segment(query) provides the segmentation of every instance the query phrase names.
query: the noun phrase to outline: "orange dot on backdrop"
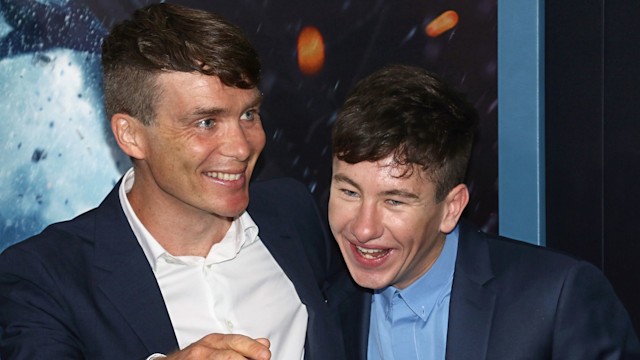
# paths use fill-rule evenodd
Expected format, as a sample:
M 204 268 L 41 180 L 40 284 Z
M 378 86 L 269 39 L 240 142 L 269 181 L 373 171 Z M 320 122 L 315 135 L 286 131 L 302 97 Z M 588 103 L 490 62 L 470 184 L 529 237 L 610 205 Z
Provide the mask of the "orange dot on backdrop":
M 449 10 L 444 12 L 428 24 L 425 29 L 426 34 L 430 37 L 437 37 L 456 26 L 458 24 L 459 18 L 458 13 L 452 10 Z
M 323 67 L 325 60 L 325 44 L 321 33 L 316 27 L 308 26 L 302 29 L 298 37 L 297 49 L 298 63 L 301 72 L 307 75 L 313 75 L 319 72 Z

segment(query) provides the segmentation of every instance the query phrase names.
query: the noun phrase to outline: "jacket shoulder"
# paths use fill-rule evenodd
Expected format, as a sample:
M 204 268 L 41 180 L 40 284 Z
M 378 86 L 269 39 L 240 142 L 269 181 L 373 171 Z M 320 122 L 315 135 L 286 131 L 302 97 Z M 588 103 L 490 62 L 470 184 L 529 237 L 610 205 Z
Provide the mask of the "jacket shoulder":
M 498 235 L 486 233 L 465 222 L 461 228 L 461 241 L 464 243 L 463 247 L 471 247 L 476 254 L 485 244 L 491 262 L 491 266 L 494 272 L 513 271 L 520 269 L 527 272 L 531 270 L 536 269 L 536 273 L 545 272 L 565 271 L 570 268 L 576 266 L 594 266 L 587 262 L 573 255 L 557 250 Z
M 5 257 L 18 252 L 31 254 L 35 255 L 40 254 L 44 257 L 48 257 L 57 256 L 61 253 L 67 253 L 74 248 L 80 247 L 85 242 L 92 229 L 93 215 L 92 210 L 71 220 L 54 223 L 49 225 L 39 233 L 12 245 L 3 251 L 0 255 Z
M 461 229 L 457 266 L 452 293 L 452 303 L 458 310 L 465 309 L 463 298 L 469 301 L 469 295 L 475 288 L 496 301 L 492 315 L 490 353 L 496 358 L 521 358 L 512 351 L 536 357 L 544 357 L 552 353 L 554 358 L 592 359 L 595 354 L 603 354 L 605 348 L 620 354 L 638 352 L 638 342 L 626 310 L 617 297 L 613 288 L 600 269 L 588 262 L 566 253 L 508 238 L 484 233 L 475 228 L 464 225 Z M 452 329 L 468 320 L 453 310 L 457 320 Z M 504 338 L 510 339 L 506 344 Z

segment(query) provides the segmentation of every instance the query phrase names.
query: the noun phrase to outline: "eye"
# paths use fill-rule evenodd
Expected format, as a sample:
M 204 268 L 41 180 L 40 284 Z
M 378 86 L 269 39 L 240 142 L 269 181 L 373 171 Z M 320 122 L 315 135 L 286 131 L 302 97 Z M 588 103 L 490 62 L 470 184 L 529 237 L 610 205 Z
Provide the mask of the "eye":
M 197 127 L 205 129 L 209 129 L 213 127 L 215 125 L 215 121 L 212 119 L 204 119 L 197 122 Z
M 358 193 L 347 189 L 342 189 L 340 190 L 345 196 L 350 197 L 358 197 L 359 195 Z
M 399 206 L 404 204 L 403 202 L 393 199 L 387 199 L 385 202 L 390 205 L 393 206 Z
M 244 112 L 241 117 L 241 120 L 252 121 L 258 118 L 259 114 L 255 109 L 251 109 Z

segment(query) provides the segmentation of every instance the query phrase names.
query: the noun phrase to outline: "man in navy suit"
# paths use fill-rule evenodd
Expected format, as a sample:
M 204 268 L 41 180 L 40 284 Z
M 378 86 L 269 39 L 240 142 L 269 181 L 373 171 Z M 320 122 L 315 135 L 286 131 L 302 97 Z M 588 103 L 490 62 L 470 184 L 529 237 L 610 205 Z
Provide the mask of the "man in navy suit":
M 506 359 L 640 359 L 640 347 L 627 313 L 600 271 L 588 263 L 539 247 L 483 233 L 460 217 L 469 199 L 469 190 L 463 182 L 472 146 L 477 115 L 475 111 L 462 97 L 433 75 L 419 68 L 397 65 L 381 69 L 358 83 L 338 115 L 333 131 L 333 172 L 329 204 L 329 222 L 352 277 L 361 288 L 345 281 L 340 313 L 349 359 L 447 359 L 451 360 Z
M 98 207 L 70 221 L 53 224 L 43 232 L 6 250 L 0 257 L 0 357 L 4 359 L 247 359 L 340 359 L 344 357 L 340 330 L 331 313 L 326 295 L 331 275 L 340 268 L 313 200 L 304 187 L 293 180 L 274 180 L 248 185 L 257 159 L 266 142 L 260 116 L 261 94 L 258 88 L 260 65 L 257 53 L 240 29 L 213 13 L 169 4 L 155 4 L 135 12 L 134 17 L 115 26 L 103 43 L 104 96 L 111 128 L 118 145 L 133 161 L 133 166 Z

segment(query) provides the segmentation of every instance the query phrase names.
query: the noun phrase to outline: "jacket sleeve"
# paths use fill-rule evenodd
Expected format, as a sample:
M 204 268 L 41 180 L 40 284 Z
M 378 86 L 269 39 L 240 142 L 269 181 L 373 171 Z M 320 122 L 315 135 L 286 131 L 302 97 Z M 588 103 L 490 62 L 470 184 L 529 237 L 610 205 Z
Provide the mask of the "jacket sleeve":
M 0 358 L 4 360 L 39 359 L 78 359 L 83 358 L 77 338 L 70 329 L 66 320 L 62 318 L 68 312 L 62 308 L 62 303 L 56 296 L 60 293 L 56 285 L 56 279 L 52 278 L 46 267 L 41 263 L 36 255 L 25 251 L 20 246 L 8 249 L 0 255 Z
M 640 345 L 627 312 L 617 297 L 612 287 L 601 271 L 594 266 L 585 262 L 577 262 L 567 273 L 558 302 L 556 317 L 554 325 L 552 359 L 579 359 L 583 360 L 594 359 L 640 359 Z

